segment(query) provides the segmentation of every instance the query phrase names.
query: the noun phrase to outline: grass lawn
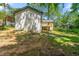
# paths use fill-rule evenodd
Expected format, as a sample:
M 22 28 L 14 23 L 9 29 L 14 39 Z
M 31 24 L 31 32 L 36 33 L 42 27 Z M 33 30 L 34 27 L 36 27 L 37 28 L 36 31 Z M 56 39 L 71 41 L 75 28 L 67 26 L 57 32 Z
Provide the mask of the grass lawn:
M 27 33 L 23 31 L 17 31 L 9 29 L 10 30 L 6 30 L 0 31 L 0 55 L 31 55 L 29 56 L 37 55 L 35 56 L 41 55 L 39 56 L 43 55 L 41 56 L 45 55 L 49 56 L 50 55 L 54 56 L 58 55 L 60 56 L 65 55 L 69 55 L 67 56 L 71 55 L 69 56 L 74 55 L 79 55 L 79 33 L 73 32 L 69 31 L 71 32 L 67 32 L 56 30 L 55 30 L 50 33 L 39 33 L 41 34 L 37 33 Z
M 49 38 L 52 43 L 55 42 L 56 42 L 56 46 L 54 47 L 62 48 L 66 55 L 79 55 L 79 29 L 71 29 L 73 30 L 66 32 L 68 31 L 52 31 L 53 35 L 54 35 L 54 39 L 50 38 L 52 37 Z

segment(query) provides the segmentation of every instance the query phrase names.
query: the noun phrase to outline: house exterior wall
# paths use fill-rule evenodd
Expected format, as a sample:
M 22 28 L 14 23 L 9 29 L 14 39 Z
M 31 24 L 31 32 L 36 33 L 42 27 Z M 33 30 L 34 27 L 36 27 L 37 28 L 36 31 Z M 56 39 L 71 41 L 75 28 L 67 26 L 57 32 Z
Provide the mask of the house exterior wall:
M 24 10 L 15 14 L 15 26 L 16 30 L 24 30 L 28 32 L 29 31 L 37 32 L 41 32 L 41 21 L 40 23 L 41 15 L 40 14 L 30 9 L 26 9 L 28 10 Z
M 53 29 L 53 22 L 42 22 L 42 27 L 48 27 L 51 32 Z M 43 28 L 42 30 L 44 31 Z M 47 31 L 47 30 L 46 29 L 46 31 Z
M 22 30 L 24 27 L 24 23 L 26 19 L 25 13 L 27 12 L 24 11 L 15 15 L 15 26 L 16 30 Z

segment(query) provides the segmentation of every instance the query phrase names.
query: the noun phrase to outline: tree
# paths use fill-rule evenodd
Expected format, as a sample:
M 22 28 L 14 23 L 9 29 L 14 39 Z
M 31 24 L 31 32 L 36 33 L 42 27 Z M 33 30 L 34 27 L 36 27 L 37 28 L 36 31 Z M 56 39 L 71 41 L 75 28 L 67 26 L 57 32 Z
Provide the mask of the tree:
M 71 9 L 73 10 L 70 12 L 74 12 L 79 10 L 79 4 L 77 3 L 73 3 Z
M 78 12 L 79 8 L 79 4 L 72 4 L 71 9 L 71 11 L 67 11 L 64 13 L 60 19 L 61 20 L 58 20 L 59 25 L 58 23 L 59 26 L 60 24 L 60 28 L 63 27 L 63 29 L 69 29 L 79 27 L 79 10 Z
M 3 20 L 5 15 L 4 11 L 0 11 L 0 20 Z
M 73 3 L 71 9 L 72 9 L 71 14 L 73 14 L 74 18 L 73 16 L 74 22 L 75 27 L 79 27 L 79 4 L 77 3 Z
M 5 14 L 4 13 L 4 18 L 3 22 L 4 20 L 4 25 L 6 25 L 6 17 L 5 19 L 6 15 L 6 9 L 8 5 L 9 4 L 4 3 L 0 3 L 0 6 L 3 6 L 3 10 Z
M 33 7 L 39 10 L 44 12 L 44 14 L 48 16 L 48 21 L 51 15 L 55 15 L 58 16 L 59 15 L 59 11 L 58 7 L 59 9 L 59 4 L 57 3 L 30 3 L 32 4 L 28 4 L 28 5 Z M 45 10 L 44 11 L 44 9 L 45 9 Z

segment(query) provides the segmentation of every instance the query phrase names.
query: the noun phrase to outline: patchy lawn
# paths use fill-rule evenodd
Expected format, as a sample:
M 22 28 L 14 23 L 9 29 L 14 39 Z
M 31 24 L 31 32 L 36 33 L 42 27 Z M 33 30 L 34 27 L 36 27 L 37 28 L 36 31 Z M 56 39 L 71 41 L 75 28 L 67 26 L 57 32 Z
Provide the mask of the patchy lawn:
M 62 56 L 67 55 L 79 55 L 79 34 L 77 33 L 78 34 L 69 32 L 67 33 L 68 32 L 57 31 L 53 31 L 50 33 L 39 33 L 41 34 L 37 33 L 27 33 L 23 31 L 16 31 L 13 29 L 8 29 L 10 30 L 0 31 L 0 55 L 24 55 L 28 56 L 26 55 L 32 56 L 36 55 L 34 56 L 40 56 L 38 55 L 42 56 L 44 55 L 51 56 L 49 55 L 56 56 L 60 56 L 64 55 Z
M 55 42 L 57 42 L 58 43 L 56 47 L 58 46 L 58 49 L 59 47 L 63 49 L 66 55 L 79 55 L 79 33 L 72 32 L 74 33 L 70 32 L 58 31 L 52 31 L 53 35 L 54 35 L 54 39 L 51 39 L 50 37 L 50 41 Z

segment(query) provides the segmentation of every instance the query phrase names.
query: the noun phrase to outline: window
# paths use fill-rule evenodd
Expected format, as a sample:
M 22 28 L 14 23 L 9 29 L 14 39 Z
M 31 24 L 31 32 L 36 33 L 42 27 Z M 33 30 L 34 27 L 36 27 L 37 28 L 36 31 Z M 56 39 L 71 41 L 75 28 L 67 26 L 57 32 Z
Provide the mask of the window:
M 40 15 L 38 15 L 38 19 L 40 19 Z
M 48 26 L 43 26 L 42 29 L 42 31 L 49 31 L 50 29 L 50 27 Z
M 24 11 L 21 15 L 22 15 L 21 18 L 24 19 L 26 14 Z
M 32 17 L 32 13 L 30 13 L 30 17 Z
M 40 19 L 38 14 L 37 13 L 35 19 Z
M 30 17 L 30 13 L 29 12 L 28 17 Z
M 28 17 L 28 14 L 26 14 L 26 17 Z
M 36 19 L 36 14 L 34 14 L 34 18 Z
M 25 17 L 25 15 L 23 15 L 23 20 Z
M 36 15 L 35 18 L 36 19 L 39 17 Z

